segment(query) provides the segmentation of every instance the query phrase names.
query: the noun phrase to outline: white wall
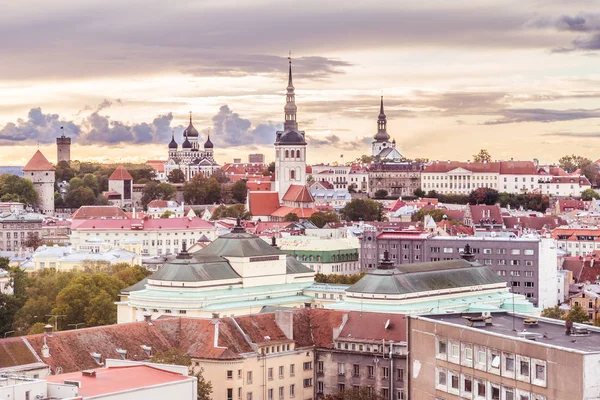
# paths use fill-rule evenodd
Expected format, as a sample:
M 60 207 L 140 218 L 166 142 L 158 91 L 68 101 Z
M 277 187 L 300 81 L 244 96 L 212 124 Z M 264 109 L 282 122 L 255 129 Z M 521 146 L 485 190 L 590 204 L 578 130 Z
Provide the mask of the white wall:
M 35 399 L 38 394 L 42 398 L 46 398 L 46 381 L 41 380 L 31 381 L 17 381 L 12 384 L 13 380 L 9 379 L 8 384 L 5 381 L 0 388 L 0 400 L 22 400 L 26 398 L 26 393 L 29 392 L 29 397 L 31 400 Z
M 559 280 L 558 271 L 557 244 L 555 240 L 551 238 L 540 238 L 538 249 L 539 258 L 538 263 L 538 307 L 543 308 L 551 307 L 556 305 Z
M 600 375 L 598 372 L 598 365 L 600 365 L 600 354 L 592 354 L 584 356 L 584 374 L 583 378 L 584 382 L 584 400 L 591 400 L 600 398 Z

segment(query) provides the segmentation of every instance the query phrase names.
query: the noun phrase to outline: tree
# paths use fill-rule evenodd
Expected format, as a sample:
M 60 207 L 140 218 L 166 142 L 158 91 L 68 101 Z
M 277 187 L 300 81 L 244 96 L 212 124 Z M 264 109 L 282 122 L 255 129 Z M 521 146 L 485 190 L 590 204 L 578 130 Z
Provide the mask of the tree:
M 420 188 L 416 188 L 413 193 L 416 197 L 421 198 L 425 197 L 426 195 L 425 191 Z
M 177 365 L 190 366 L 191 362 L 191 358 L 187 355 L 183 353 L 180 349 L 176 348 L 172 348 L 163 352 L 158 352 L 151 357 L 150 362 L 160 364 L 168 364 Z
M 169 218 L 174 215 L 175 215 L 175 213 L 169 210 L 167 210 L 161 214 L 160 218 L 167 219 L 165 218 Z
M 14 201 L 23 203 L 34 207 L 38 201 L 38 195 L 33 184 L 30 180 L 11 174 L 2 174 L 0 177 L 0 201 L 4 202 L 7 201 Z
M 70 187 L 65 197 L 65 203 L 67 207 L 74 208 L 78 208 L 85 205 L 94 205 L 96 201 L 96 196 L 92 189 L 91 189 L 82 185 L 74 189 Z M 73 178 L 72 181 L 75 180 L 80 178 Z
M 577 323 L 583 323 L 589 321 L 589 317 L 587 313 L 583 310 L 581 306 L 575 305 L 567 314 L 565 320 L 570 321 Z
M 24 247 L 32 249 L 34 251 L 43 244 L 43 240 L 39 235 L 28 232 L 28 235 L 23 243 Z
M 315 274 L 315 282 L 319 283 L 340 284 L 352 285 L 359 281 L 367 272 L 362 272 L 358 274 L 347 275 L 337 274 L 329 274 L 327 275 L 320 273 Z
M 600 199 L 600 195 L 599 193 L 592 189 L 585 189 L 581 194 L 581 199 L 585 201 L 595 200 Z
M 180 169 L 175 169 L 171 171 L 170 171 L 167 177 L 167 178 L 170 183 L 183 183 L 185 180 L 185 176 L 182 170 Z
M 385 199 L 388 195 L 388 191 L 384 189 L 379 189 L 374 193 L 374 197 L 377 199 Z
M 74 177 L 74 173 L 69 164 L 67 161 L 62 161 L 58 162 L 55 168 L 55 181 L 57 182 L 61 182 L 65 181 L 67 182 Z
M 569 173 L 573 172 L 593 162 L 591 160 L 584 157 L 575 155 L 574 153 L 570 155 L 566 155 L 560 158 L 558 163 L 560 168 L 564 170 Z
M 297 214 L 293 213 L 289 213 L 284 216 L 283 221 L 288 222 L 298 222 L 299 220 L 299 218 Z
M 100 188 L 98 180 L 96 176 L 92 174 L 85 174 L 82 180 L 83 184 L 83 186 L 88 188 L 92 190 L 93 191 L 95 196 L 97 196 L 100 192 Z
M 309 184 L 315 181 L 315 180 L 312 174 L 309 174 L 306 179 L 308 184 Z
M 412 215 L 411 219 L 413 222 L 417 222 L 424 221 L 425 215 L 430 215 L 433 219 L 436 222 L 440 222 L 446 214 L 445 210 L 441 209 L 432 209 L 426 210 L 424 209 L 420 209 Z
M 580 166 L 581 170 L 581 175 L 585 176 L 590 182 L 593 187 L 598 187 L 600 183 L 600 173 L 596 164 L 588 160 L 589 162 L 585 164 Z
M 354 183 L 353 183 L 348 186 L 348 192 L 351 193 L 356 193 L 357 191 L 357 185 Z
M 324 396 L 324 400 L 386 400 L 386 398 L 379 392 L 368 387 L 360 387 L 354 388 L 344 390 L 339 392 L 335 394 L 331 394 Z
M 345 220 L 350 221 L 357 221 L 361 220 L 368 221 L 381 221 L 383 218 L 383 205 L 376 201 L 369 199 L 364 199 L 354 198 L 340 210 L 340 213 Z
M 229 177 L 228 177 L 226 172 L 220 169 L 215 171 L 214 171 L 211 177 L 217 180 L 220 184 L 227 183 L 230 181 Z
M 473 158 L 474 162 L 491 162 L 491 156 L 487 150 L 485 149 L 481 149 L 478 154 L 473 155 Z
M 542 317 L 550 318 L 555 319 L 563 319 L 565 313 L 558 305 L 556 306 L 544 309 L 541 314 Z
M 273 174 L 275 171 L 275 162 L 273 161 L 274 162 L 270 162 L 267 168 L 270 173 Z
M 476 205 L 482 204 L 489 205 L 494 205 L 498 202 L 499 195 L 498 191 L 493 189 L 489 188 L 482 187 L 475 190 L 470 193 L 469 198 L 469 203 Z
M 330 211 L 324 212 L 319 211 L 314 213 L 310 216 L 308 220 L 312 223 L 319 228 L 323 228 L 327 223 L 334 223 L 339 222 L 339 217 L 335 213 Z
M 218 206 L 213 212 L 211 219 L 215 220 L 223 218 L 239 218 L 243 220 L 247 220 L 251 219 L 252 215 L 246 211 L 244 204 L 236 204 L 228 207 L 223 205 Z
M 206 381 L 203 375 L 204 369 L 200 367 L 200 370 L 192 375 L 198 379 L 197 386 L 197 400 L 211 400 L 211 396 L 213 389 L 211 381 Z
M 189 204 L 211 204 L 218 203 L 221 198 L 221 185 L 215 177 L 207 178 L 197 174 L 194 178 L 184 184 L 182 189 L 183 191 L 184 200 Z
M 231 194 L 234 201 L 238 203 L 245 203 L 247 195 L 247 190 L 248 192 L 246 181 L 242 179 L 237 181 L 231 186 Z
M 150 181 L 152 182 L 147 183 L 142 190 L 141 202 L 144 208 L 147 207 L 148 203 L 154 200 L 171 200 L 174 196 L 176 191 L 175 187 L 168 183 L 159 183 L 155 181 Z

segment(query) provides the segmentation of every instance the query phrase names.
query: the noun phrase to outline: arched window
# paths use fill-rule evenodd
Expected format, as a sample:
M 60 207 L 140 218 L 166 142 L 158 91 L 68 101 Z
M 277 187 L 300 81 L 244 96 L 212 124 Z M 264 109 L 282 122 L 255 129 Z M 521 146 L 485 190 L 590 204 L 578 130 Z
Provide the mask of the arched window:
M 296 156 L 299 160 L 300 156 L 301 158 L 300 154 L 300 150 L 297 150 L 296 155 Z
M 290 172 L 290 180 L 295 180 L 295 170 L 292 169 Z
M 285 152 L 285 158 L 289 158 L 289 152 L 287 149 Z

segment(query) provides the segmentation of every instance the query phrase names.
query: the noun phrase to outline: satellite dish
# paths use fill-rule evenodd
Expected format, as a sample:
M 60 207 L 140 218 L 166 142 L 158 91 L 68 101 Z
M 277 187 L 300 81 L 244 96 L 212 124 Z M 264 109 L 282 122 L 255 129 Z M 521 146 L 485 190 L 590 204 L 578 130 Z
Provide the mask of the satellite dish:
M 390 320 L 388 319 L 385 324 L 384 326 L 386 330 L 388 330 L 390 326 Z

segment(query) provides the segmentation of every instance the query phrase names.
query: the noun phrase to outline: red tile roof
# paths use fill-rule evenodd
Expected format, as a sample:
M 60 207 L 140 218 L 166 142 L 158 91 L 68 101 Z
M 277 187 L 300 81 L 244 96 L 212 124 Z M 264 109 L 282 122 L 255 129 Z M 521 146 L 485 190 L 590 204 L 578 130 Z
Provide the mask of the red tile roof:
M 562 269 L 571 271 L 573 274 L 573 279 L 577 282 L 588 282 L 593 283 L 600 280 L 600 255 L 597 250 L 590 255 L 583 257 L 565 257 L 562 265 Z
M 292 340 L 287 338 L 283 331 L 279 327 L 275 321 L 275 313 L 265 313 L 263 314 L 258 314 L 236 317 L 235 320 L 253 343 L 260 344 L 264 344 L 272 342 L 291 342 Z
M 164 370 L 146 365 L 135 365 L 129 366 L 102 368 L 93 369 L 95 376 L 84 375 L 82 372 L 75 372 L 45 377 L 45 381 L 62 384 L 66 380 L 78 381 L 82 383 L 78 389 L 78 395 L 85 398 L 97 396 L 103 396 L 147 388 L 151 386 L 191 380 L 195 380 L 195 378 Z
M 50 163 L 40 150 L 37 150 L 33 156 L 23 168 L 23 171 L 54 171 L 55 167 Z
M 516 175 L 537 175 L 537 169 L 532 161 L 513 161 L 491 162 L 481 163 L 483 162 L 465 162 L 451 161 L 449 162 L 435 162 L 424 167 L 423 173 L 443 173 L 451 171 L 455 169 L 460 168 L 476 173 L 494 173 Z
M 310 203 L 315 201 L 307 186 L 305 185 L 294 185 L 294 184 L 289 187 L 287 191 L 284 195 L 282 199 L 284 201 L 295 202 Z
M 111 175 L 108 180 L 121 180 L 119 181 L 128 180 L 133 180 L 132 176 L 130 174 L 125 168 L 123 165 L 119 165 Z
M 152 201 L 148 203 L 147 207 L 158 208 L 165 208 L 169 207 L 168 202 L 167 200 L 152 200 Z
M 357 339 L 368 340 L 392 340 L 395 342 L 406 342 L 407 338 L 406 325 L 406 317 L 401 314 L 375 313 L 363 313 L 355 311 L 348 312 L 348 318 L 340 333 L 339 338 L 351 340 Z
M 249 212 L 254 216 L 268 216 L 277 210 L 280 206 L 278 192 L 268 191 L 263 192 L 257 191 L 258 192 L 250 191 L 248 195 Z
M 0 340 L 0 369 L 22 366 L 23 365 L 36 363 L 40 362 L 36 354 L 31 351 L 21 337 L 13 337 Z
M 118 207 L 114 206 L 82 206 L 71 215 L 71 219 L 81 219 L 104 218 L 114 218 L 121 219 L 128 218 L 126 214 L 123 210 Z
M 282 206 L 272 213 L 270 215 L 274 217 L 278 217 L 282 218 L 286 215 L 290 213 L 296 214 L 300 219 L 306 219 L 313 215 L 318 210 L 311 208 L 298 208 L 292 207 Z
M 270 191 L 271 189 L 271 185 L 270 181 L 266 181 L 262 180 L 264 181 L 250 181 L 246 182 L 246 184 L 247 190 L 252 191 Z
M 468 209 L 470 212 L 473 223 L 477 225 L 480 220 L 488 220 L 492 221 L 495 220 L 497 224 L 502 224 L 503 220 L 500 208 L 498 206 L 476 205 L 469 205 Z
M 339 328 L 342 324 L 344 316 L 347 312 L 337 310 L 315 309 L 300 309 L 294 311 L 293 326 L 293 333 L 296 343 L 296 347 L 310 347 L 315 346 L 323 348 L 333 348 L 333 328 Z
M 540 231 L 545 228 L 548 229 L 553 229 L 559 226 L 566 225 L 568 222 L 562 219 L 563 218 L 546 216 L 540 217 L 532 217 L 528 216 L 522 217 L 517 217 L 511 216 L 509 217 L 503 217 L 504 223 L 507 228 L 512 229 L 516 228 L 527 229 L 538 231 Z
M 171 230 L 194 229 L 209 229 L 214 228 L 213 224 L 197 217 L 192 218 L 188 217 L 181 218 L 153 219 L 129 219 L 125 220 L 109 219 L 104 220 L 100 219 L 88 220 L 83 221 L 74 229 L 79 230 L 114 230 L 118 229 L 129 230 L 133 228 L 141 230 Z
M 558 206 L 559 212 L 564 212 L 576 210 L 585 210 L 587 209 L 585 201 L 579 200 L 567 199 L 569 200 L 558 200 Z
M 161 173 L 164 172 L 164 167 L 165 161 L 159 160 L 149 160 L 145 163 L 157 172 Z

